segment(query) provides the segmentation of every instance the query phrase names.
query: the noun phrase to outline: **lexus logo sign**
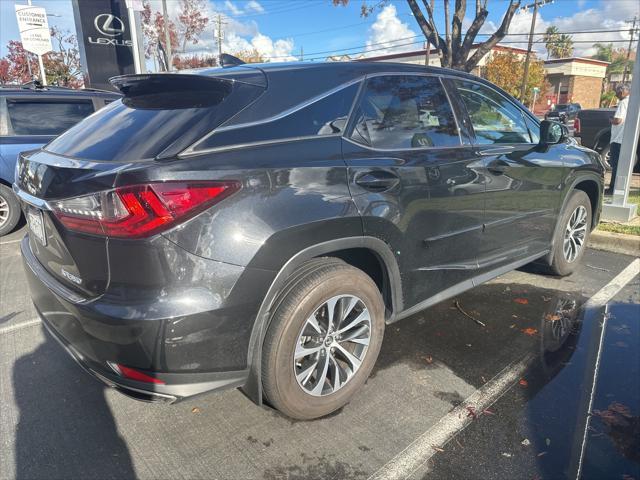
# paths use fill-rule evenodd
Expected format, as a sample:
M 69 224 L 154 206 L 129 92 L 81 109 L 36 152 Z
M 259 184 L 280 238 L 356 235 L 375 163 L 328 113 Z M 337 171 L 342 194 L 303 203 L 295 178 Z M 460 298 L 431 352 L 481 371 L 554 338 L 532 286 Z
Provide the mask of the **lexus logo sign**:
M 93 22 L 96 29 L 101 36 L 96 37 L 88 36 L 88 42 L 95 45 L 118 47 L 132 47 L 132 41 L 122 37 L 125 32 L 125 24 L 119 17 L 112 14 L 104 13 L 96 16 L 95 17 Z
M 121 35 L 125 32 L 125 27 L 123 21 L 118 17 L 114 15 L 110 14 L 101 14 L 96 16 L 94 20 L 94 24 L 97 30 L 102 34 L 106 36 L 115 37 Z

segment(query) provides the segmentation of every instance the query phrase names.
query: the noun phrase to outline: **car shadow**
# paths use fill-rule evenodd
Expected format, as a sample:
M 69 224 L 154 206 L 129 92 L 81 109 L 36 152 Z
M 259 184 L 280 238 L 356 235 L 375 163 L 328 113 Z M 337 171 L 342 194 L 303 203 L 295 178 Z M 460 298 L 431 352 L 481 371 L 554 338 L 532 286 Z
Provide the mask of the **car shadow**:
M 16 450 L 16 479 L 116 478 L 121 479 L 136 477 L 131 457 L 124 441 L 120 436 L 112 414 L 105 398 L 106 387 L 97 382 L 79 368 L 46 332 L 45 342 L 32 352 L 19 358 L 14 365 L 13 380 L 15 398 L 19 411 L 15 446 Z

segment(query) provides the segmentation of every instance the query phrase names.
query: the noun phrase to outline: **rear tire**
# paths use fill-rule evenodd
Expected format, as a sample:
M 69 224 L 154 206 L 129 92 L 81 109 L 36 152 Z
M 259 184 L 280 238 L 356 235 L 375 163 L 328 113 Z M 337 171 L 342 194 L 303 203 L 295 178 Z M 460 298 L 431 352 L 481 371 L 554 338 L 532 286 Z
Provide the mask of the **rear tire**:
M 0 184 L 0 236 L 8 234 L 15 228 L 19 221 L 21 216 L 21 209 L 18 201 L 11 189 L 4 184 Z
M 552 260 L 549 268 L 551 273 L 560 276 L 566 276 L 571 274 L 580 262 L 584 254 L 591 230 L 592 209 L 590 199 L 584 191 L 574 190 L 571 194 L 559 219 L 559 223 L 554 241 L 554 246 Z
M 347 404 L 368 378 L 379 354 L 384 332 L 384 303 L 378 288 L 371 278 L 363 272 L 337 259 L 318 259 L 313 269 L 302 267 L 304 274 L 297 275 L 276 304 L 263 346 L 262 381 L 266 398 L 276 408 L 289 417 L 306 420 L 328 415 Z

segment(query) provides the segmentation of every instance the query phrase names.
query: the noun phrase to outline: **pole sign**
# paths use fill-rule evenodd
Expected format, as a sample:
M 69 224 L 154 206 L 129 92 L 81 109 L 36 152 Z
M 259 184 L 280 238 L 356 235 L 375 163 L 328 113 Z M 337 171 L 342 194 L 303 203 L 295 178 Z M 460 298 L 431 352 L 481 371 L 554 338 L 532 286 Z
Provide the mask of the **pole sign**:
M 107 80 L 112 77 L 118 75 L 135 73 L 132 43 L 127 7 L 124 0 L 72 0 L 74 16 L 78 37 L 82 64 L 86 87 L 114 90 Z
M 46 12 L 44 8 L 27 5 L 17 5 L 16 3 L 15 8 L 17 21 L 20 33 L 21 40 L 24 49 L 37 55 L 42 55 L 52 50 L 52 46 L 50 32 Z

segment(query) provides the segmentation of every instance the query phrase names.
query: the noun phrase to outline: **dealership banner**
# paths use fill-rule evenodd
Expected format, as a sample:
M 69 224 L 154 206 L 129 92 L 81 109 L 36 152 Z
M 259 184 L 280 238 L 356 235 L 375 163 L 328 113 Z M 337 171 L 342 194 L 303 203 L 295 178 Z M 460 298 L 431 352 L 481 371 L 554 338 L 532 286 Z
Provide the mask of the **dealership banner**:
M 114 90 L 108 82 L 109 78 L 117 75 L 135 73 L 134 66 L 132 42 L 128 15 L 125 0 L 73 0 L 73 9 L 86 87 Z

